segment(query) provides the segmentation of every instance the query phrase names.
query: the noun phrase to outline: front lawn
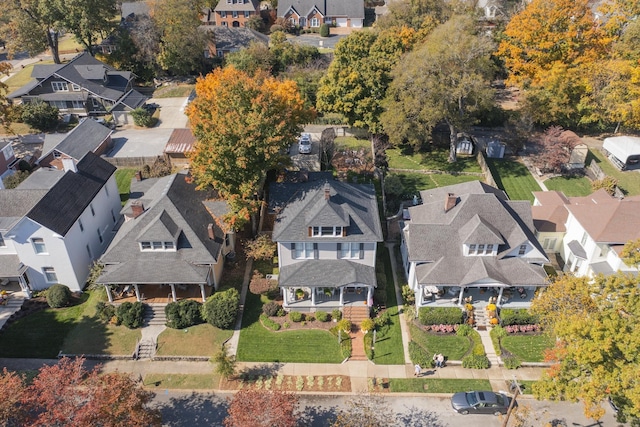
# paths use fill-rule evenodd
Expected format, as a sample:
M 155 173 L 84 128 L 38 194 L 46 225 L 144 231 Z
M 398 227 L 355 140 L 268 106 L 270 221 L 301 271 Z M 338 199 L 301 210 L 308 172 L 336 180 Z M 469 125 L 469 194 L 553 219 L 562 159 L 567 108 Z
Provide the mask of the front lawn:
M 158 347 L 157 352 L 157 356 L 213 356 L 220 351 L 222 344 L 232 336 L 233 330 L 221 330 L 207 323 L 188 327 L 184 329 L 176 329 L 168 328 L 159 335 L 157 341 Z
M 62 348 L 62 352 L 66 354 L 97 354 L 128 355 L 133 354 L 137 342 L 141 337 L 140 329 L 130 329 L 124 326 L 117 326 L 113 324 L 106 324 L 96 317 L 96 304 L 100 301 L 106 301 L 106 296 L 103 290 L 98 290 L 91 292 L 81 317 L 75 326 L 69 333 L 65 339 Z
M 89 294 L 84 292 L 81 299 L 82 303 L 71 307 L 56 309 L 48 308 L 20 319 L 4 328 L 2 334 L 2 345 L 0 345 L 0 357 L 33 358 L 56 358 L 63 345 L 64 339 L 77 324 L 88 304 Z
M 472 344 L 469 338 L 456 335 L 457 334 L 437 334 L 424 332 L 411 322 L 410 325 L 410 331 L 411 339 L 427 351 L 428 354 L 442 353 L 448 360 L 461 360 L 469 350 Z
M 128 200 L 130 195 L 130 189 L 131 181 L 137 170 L 129 168 L 118 168 L 115 173 L 115 177 L 119 192 L 122 205 L 124 206 Z
M 544 181 L 545 186 L 550 190 L 563 192 L 568 197 L 577 197 L 586 196 L 592 193 L 591 186 L 591 182 L 587 177 L 572 176 L 568 177 L 562 176 L 560 177 L 551 178 Z
M 386 329 L 384 333 L 377 334 L 373 362 L 382 365 L 404 364 L 404 355 L 401 330 L 400 321 L 391 266 L 388 250 L 384 245 L 379 245 L 378 252 L 377 262 L 384 265 L 386 281 L 387 311 L 390 315 L 391 323 Z
M 475 156 L 459 156 L 457 162 L 449 163 L 448 158 L 449 152 L 448 148 L 434 147 L 431 151 L 414 153 L 407 149 L 395 148 L 386 149 L 390 169 L 391 168 L 417 170 L 435 170 L 447 172 L 468 172 L 481 173 L 482 171 L 477 161 Z
M 487 158 L 487 162 L 497 186 L 505 191 L 511 200 L 526 200 L 533 202 L 534 198 L 532 192 L 537 191 L 541 191 L 540 187 L 529 171 L 526 166 L 521 163 L 514 160 L 504 159 L 499 159 Z
M 529 362 L 540 362 L 544 361 L 544 350 L 548 348 L 552 348 L 554 344 L 554 339 L 546 334 L 531 335 L 517 334 L 510 334 L 501 339 L 501 344 L 503 348 L 511 353 L 522 361 Z
M 445 379 L 401 378 L 393 378 L 389 380 L 390 390 L 392 392 L 425 393 L 448 393 L 465 392 L 471 390 L 491 390 L 492 388 L 489 380 L 477 379 Z
M 299 330 L 272 332 L 262 326 L 259 320 L 262 304 L 259 296 L 248 291 L 246 299 L 237 356 L 237 360 L 242 361 L 295 363 L 342 363 L 342 358 L 338 342 L 338 338 L 329 332 L 322 330 Z
M 618 180 L 618 185 L 627 196 L 640 195 L 640 174 L 636 171 L 621 171 L 614 167 L 604 154 L 599 150 L 590 150 L 587 159 L 586 164 L 590 164 L 589 159 L 594 159 L 606 175 L 610 176 Z

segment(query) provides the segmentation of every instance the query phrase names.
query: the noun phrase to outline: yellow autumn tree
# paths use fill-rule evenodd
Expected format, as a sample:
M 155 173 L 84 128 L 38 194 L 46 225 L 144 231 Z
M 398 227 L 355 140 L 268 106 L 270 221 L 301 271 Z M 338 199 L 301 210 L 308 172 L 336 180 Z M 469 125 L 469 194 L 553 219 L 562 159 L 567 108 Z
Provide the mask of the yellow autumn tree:
M 302 129 L 302 125 L 312 120 L 315 111 L 306 109 L 295 82 L 288 80 L 277 80 L 263 72 L 251 76 L 232 67 L 216 70 L 196 82 L 196 97 L 187 109 L 190 125 L 197 141 L 190 155 L 192 175 L 200 188 L 212 186 L 230 203 L 233 213 L 229 220 L 235 229 L 241 228 L 255 211 L 258 205 L 255 197 L 268 170 L 275 168 L 286 160 L 283 154 Z
M 606 398 L 610 398 L 620 409 L 618 415 L 619 421 L 640 421 L 640 354 L 637 350 L 640 346 L 640 288 L 637 276 L 619 273 L 615 275 L 577 278 L 571 275 L 560 276 L 540 297 L 533 300 L 531 310 L 557 339 L 554 348 L 547 352 L 546 359 L 553 364 L 533 387 L 533 392 L 536 398 L 554 400 L 580 400 L 584 403 L 585 415 L 596 420 L 602 417 L 604 410 L 601 405 Z

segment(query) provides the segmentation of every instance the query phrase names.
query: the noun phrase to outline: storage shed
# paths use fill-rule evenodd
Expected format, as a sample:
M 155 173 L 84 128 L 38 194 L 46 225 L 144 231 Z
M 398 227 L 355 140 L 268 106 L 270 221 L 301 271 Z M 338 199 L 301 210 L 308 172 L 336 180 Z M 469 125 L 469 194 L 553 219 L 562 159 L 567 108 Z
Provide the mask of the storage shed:
M 488 158 L 503 158 L 505 151 L 505 144 L 495 140 L 491 140 L 487 145 L 486 149 L 486 153 Z

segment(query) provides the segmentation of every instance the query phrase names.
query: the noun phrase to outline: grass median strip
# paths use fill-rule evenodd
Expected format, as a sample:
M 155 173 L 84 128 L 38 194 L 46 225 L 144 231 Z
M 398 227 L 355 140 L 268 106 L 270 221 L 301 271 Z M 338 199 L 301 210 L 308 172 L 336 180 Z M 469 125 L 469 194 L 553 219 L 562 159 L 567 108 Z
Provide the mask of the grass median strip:
M 438 379 L 416 378 L 391 378 L 389 382 L 390 391 L 394 393 L 453 393 L 474 390 L 492 390 L 491 385 L 489 380 L 469 379 Z
M 150 388 L 177 389 L 182 389 L 205 390 L 216 388 L 220 381 L 220 376 L 213 374 L 149 374 L 144 377 L 143 382 L 143 386 Z

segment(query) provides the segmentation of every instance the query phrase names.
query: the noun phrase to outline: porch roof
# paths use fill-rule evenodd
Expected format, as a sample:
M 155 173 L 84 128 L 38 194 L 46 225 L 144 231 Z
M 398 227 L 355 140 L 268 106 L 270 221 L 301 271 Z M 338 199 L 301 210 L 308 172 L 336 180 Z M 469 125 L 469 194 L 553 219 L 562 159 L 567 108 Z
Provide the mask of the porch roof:
M 346 260 L 311 260 L 281 267 L 279 275 L 279 287 L 338 287 L 350 284 L 359 284 L 376 286 L 375 268 L 374 267 Z
M 575 256 L 586 260 L 587 256 L 586 252 L 580 243 L 576 240 L 572 240 L 572 241 L 567 244 L 569 245 L 567 245 L 569 249 Z
M 119 264 L 107 265 L 97 281 L 97 283 L 104 284 L 129 284 L 133 283 L 144 284 L 206 284 L 209 271 L 209 267 L 195 265 L 180 259 L 170 259 L 168 256 L 163 259 L 148 259 L 146 260 L 138 259 L 133 262 L 127 262 Z
M 0 278 L 15 277 L 19 276 L 19 271 L 20 261 L 18 255 L 2 255 L 0 258 Z

